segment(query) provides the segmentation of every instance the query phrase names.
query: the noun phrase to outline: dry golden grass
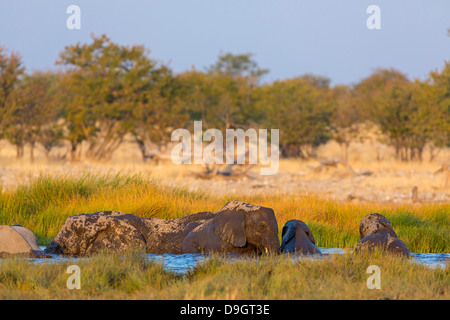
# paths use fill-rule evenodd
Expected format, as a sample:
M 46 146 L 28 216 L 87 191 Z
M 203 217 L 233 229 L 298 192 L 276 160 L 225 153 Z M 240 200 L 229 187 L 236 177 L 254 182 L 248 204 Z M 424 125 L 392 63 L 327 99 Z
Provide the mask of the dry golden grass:
M 221 177 L 210 180 L 198 179 L 195 174 L 201 171 L 202 167 L 198 165 L 174 165 L 169 159 L 156 164 L 152 162 L 143 163 L 138 149 L 134 143 L 127 142 L 122 145 L 109 162 L 95 162 L 84 159 L 77 162 L 56 159 L 56 155 L 67 153 L 67 148 L 59 148 L 53 152 L 53 159 L 46 159 L 41 149 L 36 151 L 36 161 L 32 164 L 27 156 L 19 160 L 15 159 L 15 149 L 4 141 L 0 141 L 0 179 L 5 189 L 27 181 L 41 173 L 57 174 L 70 172 L 79 173 L 88 170 L 92 172 L 135 172 L 144 173 L 151 172 L 154 177 L 159 177 L 162 183 L 169 185 L 184 186 L 187 190 L 205 192 L 216 194 L 243 194 L 250 195 L 266 193 L 270 195 L 304 192 L 313 193 L 340 200 L 352 199 L 359 202 L 408 203 L 413 202 L 412 189 L 417 186 L 418 194 L 418 202 L 450 202 L 450 173 L 435 173 L 450 157 L 450 149 L 443 149 L 433 162 L 429 162 L 427 158 L 422 162 L 402 162 L 394 159 L 394 151 L 373 138 L 350 145 L 348 163 L 352 170 L 344 166 L 326 167 L 319 171 L 320 160 L 341 158 L 342 150 L 336 142 L 330 142 L 319 148 L 317 160 L 281 159 L 279 173 L 272 176 L 259 176 L 259 168 L 254 168 L 248 177 L 228 178 Z M 369 171 L 372 175 L 363 175 Z

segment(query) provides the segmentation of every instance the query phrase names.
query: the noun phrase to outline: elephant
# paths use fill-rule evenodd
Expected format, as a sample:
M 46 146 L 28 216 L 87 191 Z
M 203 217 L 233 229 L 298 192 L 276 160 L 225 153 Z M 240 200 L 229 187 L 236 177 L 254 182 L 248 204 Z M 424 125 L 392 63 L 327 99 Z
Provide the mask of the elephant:
M 315 240 L 311 231 L 309 227 L 303 222 L 299 220 L 289 220 L 284 226 L 282 230 L 282 238 L 281 251 L 284 253 L 296 253 L 300 254 L 307 255 L 315 254 L 322 255 L 321 251 L 317 248 L 315 244 Z
M 370 213 L 361 220 L 359 230 L 360 236 L 360 240 L 356 245 L 355 252 L 366 251 L 372 251 L 376 248 L 384 248 L 389 252 L 405 256 L 410 258 L 410 252 L 408 247 L 403 241 L 399 239 L 397 235 L 391 226 L 389 220 L 380 214 L 376 213 Z
M 37 239 L 33 232 L 26 228 L 21 225 L 16 224 L 11 226 L 4 225 L 0 225 L 0 256 L 21 255 L 34 258 L 43 258 L 47 257 L 42 250 L 38 247 Z
M 276 251 L 279 247 L 276 219 L 272 209 L 250 205 L 237 201 L 227 203 L 218 213 L 208 212 L 201 212 L 174 219 L 141 218 L 134 215 L 116 211 L 102 211 L 91 214 L 80 214 L 67 218 L 62 228 L 45 250 L 46 253 L 78 256 L 97 252 L 101 250 L 126 250 L 132 248 L 140 248 L 149 253 L 173 253 L 178 254 L 190 252 L 210 251 L 227 253 L 232 252 L 254 252 L 263 247 Z M 212 234 L 208 237 L 202 236 L 206 231 L 199 232 L 207 227 L 211 227 Z M 262 229 L 254 230 L 257 225 Z M 244 227 L 238 223 L 244 221 Z M 194 241 L 199 237 L 200 242 Z M 261 233 L 268 231 L 267 235 Z
M 94 253 L 102 250 L 123 251 L 132 248 L 139 248 L 149 253 L 181 253 L 181 243 L 191 230 L 211 218 L 215 214 L 207 212 L 198 213 L 175 219 L 141 218 L 134 215 L 116 211 L 102 211 L 89 214 L 80 214 L 67 218 L 62 228 L 45 249 L 45 253 L 77 256 Z
M 270 208 L 252 205 L 247 203 L 237 201 L 233 201 L 228 203 L 210 220 L 192 230 L 182 242 L 182 253 L 207 253 L 211 252 L 243 254 L 268 252 L 269 253 L 278 253 L 280 248 L 278 236 L 278 227 L 274 211 Z

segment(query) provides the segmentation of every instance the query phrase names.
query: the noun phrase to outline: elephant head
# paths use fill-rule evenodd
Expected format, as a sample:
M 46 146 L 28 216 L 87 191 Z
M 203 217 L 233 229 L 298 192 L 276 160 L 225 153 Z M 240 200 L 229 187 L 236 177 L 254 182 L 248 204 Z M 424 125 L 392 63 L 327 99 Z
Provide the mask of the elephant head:
M 409 248 L 403 241 L 399 239 L 397 235 L 391 226 L 389 220 L 377 213 L 370 213 L 362 219 L 359 227 L 360 237 L 360 241 L 356 244 L 355 249 L 356 252 L 361 251 L 373 251 L 375 247 L 383 248 L 392 253 L 403 255 L 409 258 L 410 254 Z
M 238 201 L 231 201 L 222 208 L 211 221 L 199 226 L 190 232 L 183 242 L 182 249 L 183 253 L 194 252 L 211 252 L 234 253 L 250 253 L 269 252 L 278 253 L 280 246 L 278 236 L 278 227 L 274 212 L 269 208 L 253 205 Z
M 299 220 L 289 220 L 284 226 L 282 230 L 282 241 L 281 248 L 282 252 L 289 253 L 314 254 L 321 254 L 320 250 L 315 246 L 315 240 L 311 231 L 309 227 L 303 222 Z
M 394 237 L 398 237 L 392 228 L 390 224 L 389 220 L 380 214 L 376 213 L 370 213 L 361 220 L 359 229 L 360 235 L 360 239 L 362 239 L 373 234 L 389 234 Z

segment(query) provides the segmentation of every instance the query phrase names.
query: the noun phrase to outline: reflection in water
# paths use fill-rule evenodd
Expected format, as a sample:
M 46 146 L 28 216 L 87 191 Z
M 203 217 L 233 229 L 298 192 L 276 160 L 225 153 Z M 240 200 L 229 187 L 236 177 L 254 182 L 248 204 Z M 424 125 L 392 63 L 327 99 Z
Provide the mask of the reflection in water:
M 147 257 L 149 261 L 155 261 L 163 263 L 166 270 L 180 274 L 184 274 L 195 267 L 196 265 L 208 259 L 208 256 L 200 254 L 171 254 L 148 254 Z M 411 253 L 412 258 L 410 262 L 422 264 L 431 268 L 445 268 L 447 263 L 450 263 L 450 253 Z M 339 248 L 327 248 L 319 247 L 324 256 L 303 256 L 297 255 L 292 258 L 295 259 L 311 259 L 316 260 L 323 259 L 330 255 L 350 253 L 353 251 Z M 54 259 L 31 259 L 38 263 L 55 263 L 67 261 L 73 263 L 80 259 L 89 259 L 87 258 L 75 258 L 63 257 L 56 255 L 52 255 Z M 226 255 L 225 257 L 232 262 L 236 261 L 240 259 L 240 255 Z M 45 249 L 45 247 L 41 247 L 41 249 Z

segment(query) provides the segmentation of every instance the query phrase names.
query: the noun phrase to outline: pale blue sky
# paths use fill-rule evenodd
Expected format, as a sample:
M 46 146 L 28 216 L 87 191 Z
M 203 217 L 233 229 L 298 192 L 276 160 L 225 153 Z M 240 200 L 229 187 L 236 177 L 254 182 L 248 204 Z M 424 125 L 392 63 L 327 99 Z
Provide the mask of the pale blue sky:
M 412 78 L 425 78 L 430 71 L 443 68 L 444 60 L 450 60 L 450 39 L 446 31 L 450 26 L 450 0 L 339 0 L 153 0 L 149 1 L 79 0 L 0 0 L 0 45 L 22 54 L 25 65 L 29 70 L 54 68 L 54 62 L 65 45 L 89 42 L 91 33 L 98 35 L 105 33 L 119 44 L 142 44 L 151 50 L 151 57 L 166 63 L 177 73 L 190 69 L 192 65 L 201 70 L 215 62 L 219 53 L 231 52 L 236 54 L 251 52 L 260 66 L 271 70 L 264 80 L 268 81 L 293 77 L 308 73 L 312 73 L 329 77 L 333 84 L 355 83 L 367 76 L 377 67 L 395 67 Z M 81 30 L 68 30 L 66 26 L 67 8 L 71 3 L 81 7 Z M 367 15 L 366 10 L 371 3 L 381 7 L 381 30 L 369 30 L 366 26 Z

